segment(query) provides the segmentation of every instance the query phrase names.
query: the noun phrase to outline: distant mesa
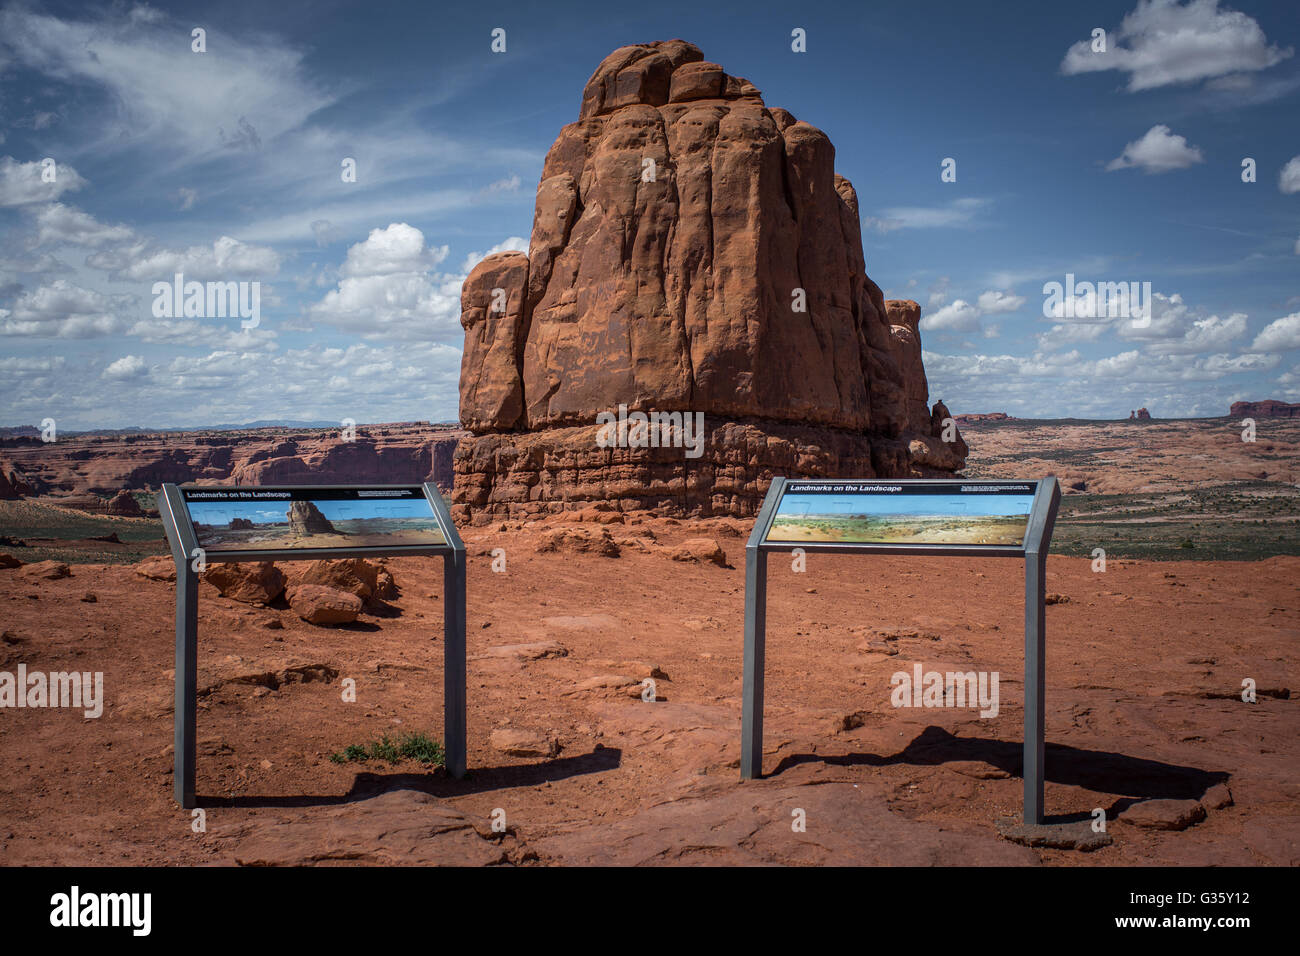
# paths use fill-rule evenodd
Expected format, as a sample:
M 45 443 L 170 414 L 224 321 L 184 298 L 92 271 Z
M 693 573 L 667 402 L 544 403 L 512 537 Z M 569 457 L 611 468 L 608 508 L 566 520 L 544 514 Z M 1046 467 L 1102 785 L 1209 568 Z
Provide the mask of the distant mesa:
M 1243 417 L 1260 418 L 1300 418 L 1300 403 L 1287 403 L 1271 399 L 1255 402 L 1242 401 L 1231 404 L 1230 417 L 1237 418 Z
M 1129 420 L 1150 420 L 1151 416 L 1148 410 L 1144 407 L 1130 413 Z
M 865 270 L 857 192 L 835 169 L 835 150 L 826 134 L 783 109 L 767 107 L 754 84 L 726 72 L 689 42 L 674 40 L 621 47 L 606 57 L 586 83 L 577 120 L 561 130 L 541 169 L 529 251 L 490 254 L 469 273 L 461 292 L 464 345 L 460 382 L 460 421 L 471 433 L 455 451 L 454 510 L 460 520 L 562 511 L 610 500 L 621 510 L 648 508 L 684 515 L 753 515 L 772 475 L 890 477 L 948 475 L 963 466 L 967 449 L 941 403 L 929 408 L 915 301 L 888 302 Z M 681 447 L 599 446 L 597 417 L 620 409 L 705 416 L 699 456 L 686 458 Z
M 253 530 L 254 524 L 249 518 L 233 518 L 229 523 L 228 530 Z
M 981 413 L 961 414 L 953 416 L 955 421 L 959 424 L 976 424 L 986 422 L 1006 421 L 1015 420 L 1013 416 L 1009 416 L 1006 412 L 994 412 L 992 413 Z
M 298 535 L 335 534 L 339 533 L 312 501 L 295 501 L 291 505 L 287 515 L 291 533 Z

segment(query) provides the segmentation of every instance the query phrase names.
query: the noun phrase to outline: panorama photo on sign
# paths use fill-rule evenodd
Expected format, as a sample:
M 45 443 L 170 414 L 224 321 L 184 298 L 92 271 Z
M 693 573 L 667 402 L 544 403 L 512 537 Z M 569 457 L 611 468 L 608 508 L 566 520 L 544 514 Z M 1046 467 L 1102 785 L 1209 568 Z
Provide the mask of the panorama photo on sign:
M 829 543 L 840 544 L 978 546 L 1022 546 L 1034 497 L 1035 483 L 1008 485 L 949 482 L 910 484 L 876 484 L 793 482 L 787 485 L 765 538 L 767 543 Z
M 200 489 L 185 489 L 184 494 L 197 540 L 201 548 L 212 552 L 387 548 L 411 546 L 428 547 L 446 545 L 446 537 L 432 506 L 420 488 L 272 489 Z

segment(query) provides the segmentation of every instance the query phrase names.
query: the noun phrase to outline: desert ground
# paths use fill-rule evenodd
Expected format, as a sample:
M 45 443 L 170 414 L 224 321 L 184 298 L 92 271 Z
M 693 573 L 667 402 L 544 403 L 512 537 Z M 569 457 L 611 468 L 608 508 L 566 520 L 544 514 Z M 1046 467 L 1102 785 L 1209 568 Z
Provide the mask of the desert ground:
M 1067 495 L 1047 576 L 1047 812 L 1054 821 L 1086 821 L 1101 807 L 1111 843 L 1087 851 L 1015 844 L 998 831 L 1021 807 L 1023 567 L 1012 559 L 808 555 L 803 572 L 774 556 L 769 569 L 765 778 L 739 780 L 744 549 L 750 523 L 585 511 L 568 520 L 514 521 L 461 529 L 469 549 L 469 772 L 461 782 L 416 763 L 335 763 L 330 755 L 391 733 L 441 734 L 442 564 L 417 557 L 385 561 L 401 592 L 347 626 L 323 627 L 304 623 L 283 602 L 251 607 L 200 586 L 198 787 L 206 831 L 172 801 L 173 585 L 139 576 L 132 562 L 164 551 L 157 519 L 74 516 L 43 537 L 40 502 L 0 502 L 0 531 L 29 545 L 0 548 L 24 561 L 67 560 L 72 575 L 49 580 L 22 567 L 0 571 L 0 669 L 103 671 L 107 706 L 98 720 L 71 710 L 13 709 L 0 716 L 0 862 L 7 864 L 595 863 L 974 864 L 1015 865 L 1300 864 L 1300 712 L 1295 699 L 1300 612 L 1296 424 L 1262 422 L 1256 447 L 1219 446 L 1215 425 L 1154 423 L 1003 424 L 967 429 L 973 477 L 1033 477 L 1051 471 L 1086 485 Z M 974 709 L 891 707 L 891 674 L 924 670 L 1000 672 L 999 714 L 982 719 Z M 1217 554 L 1216 529 L 1250 526 Z M 1241 700 L 1244 679 L 1255 684 L 1256 702 Z M 1105 571 L 1097 570 L 1093 547 L 1107 549 Z M 344 702 L 347 678 L 356 681 L 356 702 Z

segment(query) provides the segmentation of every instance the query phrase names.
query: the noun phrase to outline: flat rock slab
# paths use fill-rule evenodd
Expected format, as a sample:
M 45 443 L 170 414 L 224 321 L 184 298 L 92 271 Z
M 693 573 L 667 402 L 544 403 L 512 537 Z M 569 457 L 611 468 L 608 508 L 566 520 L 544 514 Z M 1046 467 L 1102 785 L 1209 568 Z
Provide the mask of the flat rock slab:
M 583 825 L 528 841 L 543 861 L 592 865 L 654 865 L 659 864 L 913 866 L 952 865 L 1035 865 L 1039 862 L 1033 850 L 1008 844 L 987 831 L 944 828 L 926 821 L 912 820 L 888 809 L 883 794 L 845 782 L 821 783 L 816 786 L 757 781 L 738 787 L 722 787 L 697 797 L 683 797 L 620 820 Z
M 1156 799 L 1135 803 L 1120 814 L 1118 819 L 1131 825 L 1152 829 L 1181 831 L 1206 819 L 1206 809 L 1198 800 Z
M 1001 836 L 1010 841 L 1028 847 L 1075 850 L 1088 853 L 1114 843 L 1111 834 L 1092 830 L 1091 819 L 1066 823 L 1037 825 L 1024 823 L 1020 818 L 1009 818 L 997 821 L 996 827 Z
M 329 808 L 307 807 L 297 816 L 253 821 L 214 835 L 221 839 L 223 860 L 246 866 L 356 865 L 489 865 L 510 861 L 504 838 L 493 839 L 484 820 L 482 833 L 463 815 L 427 793 L 409 790 L 399 790 Z

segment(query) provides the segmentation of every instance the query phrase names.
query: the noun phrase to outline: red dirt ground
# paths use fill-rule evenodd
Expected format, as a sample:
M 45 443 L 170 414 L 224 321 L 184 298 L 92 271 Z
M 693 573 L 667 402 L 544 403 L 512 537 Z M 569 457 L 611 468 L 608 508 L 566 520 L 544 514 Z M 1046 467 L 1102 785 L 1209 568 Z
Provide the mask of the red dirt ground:
M 1022 564 L 1008 559 L 809 556 L 805 574 L 774 555 L 770 572 L 765 779 L 742 783 L 738 775 L 745 523 L 632 519 L 614 537 L 652 533 L 662 546 L 705 534 L 720 541 L 733 568 L 673 561 L 662 550 L 624 546 L 621 557 L 536 551 L 547 525 L 469 531 L 469 778 L 459 782 L 415 764 L 333 764 L 328 755 L 391 731 L 424 730 L 441 737 L 441 563 L 421 558 L 388 561 L 402 591 L 391 611 L 346 628 L 313 627 L 285 608 L 249 608 L 201 586 L 200 637 L 198 786 L 207 832 L 196 832 L 171 797 L 173 585 L 140 578 L 129 566 L 74 565 L 72 578 L 34 582 L 20 570 L 0 570 L 0 670 L 103 670 L 108 706 L 98 720 L 67 710 L 14 709 L 0 713 L 0 864 L 402 863 L 1261 864 L 1300 864 L 1300 730 L 1295 653 L 1300 627 L 1300 557 L 1233 563 L 1114 561 L 1097 574 L 1086 559 L 1051 557 L 1046 588 L 1069 599 L 1048 607 L 1047 810 L 1081 819 L 1104 807 L 1113 844 L 1091 852 L 1029 848 L 1001 839 L 994 824 L 1021 808 Z M 915 663 L 927 670 L 998 670 L 1001 713 L 982 720 L 973 709 L 894 709 L 889 676 Z M 1209 816 L 1182 832 L 1137 826 L 1118 814 L 1139 801 L 1204 799 Z M 552 736 L 560 749 L 555 757 L 507 757 L 488 742 L 500 727 Z M 638 682 L 657 667 L 657 702 L 642 702 Z M 1260 688 L 1256 704 L 1239 699 L 1244 677 Z M 505 548 L 507 573 L 493 573 L 491 549 Z M 343 702 L 342 681 L 355 678 L 358 702 Z M 496 810 L 504 810 L 507 832 L 491 830 Z M 806 832 L 791 828 L 796 810 L 805 811 Z

